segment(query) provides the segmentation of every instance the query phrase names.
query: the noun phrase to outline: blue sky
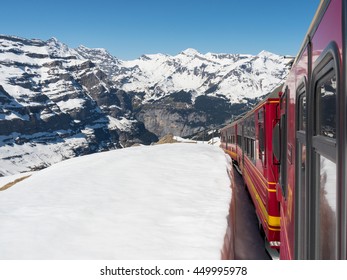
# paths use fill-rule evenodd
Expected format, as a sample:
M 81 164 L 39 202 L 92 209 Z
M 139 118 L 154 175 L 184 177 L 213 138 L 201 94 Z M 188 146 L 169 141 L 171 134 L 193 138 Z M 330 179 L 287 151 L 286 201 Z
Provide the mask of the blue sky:
M 0 33 L 7 35 L 14 35 L 27 38 L 36 38 L 45 40 L 54 37 L 71 47 L 82 45 L 93 48 L 98 47 L 106 48 L 113 55 L 124 60 L 137 58 L 143 54 L 160 53 L 175 55 L 187 48 L 194 48 L 203 53 L 209 52 L 222 53 L 239 53 L 256 54 L 263 50 L 284 55 L 296 55 L 320 1 L 316 0 L 157 0 L 100 0 L 96 1 L 84 0 L 32 0 L 17 0 L 1 2 Z

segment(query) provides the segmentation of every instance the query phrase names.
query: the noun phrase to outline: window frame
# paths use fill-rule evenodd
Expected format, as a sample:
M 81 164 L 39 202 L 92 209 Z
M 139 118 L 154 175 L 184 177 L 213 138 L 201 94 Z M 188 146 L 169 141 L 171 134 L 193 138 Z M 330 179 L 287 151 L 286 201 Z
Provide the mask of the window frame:
M 340 63 L 340 59 L 339 50 L 336 42 L 331 42 L 315 62 L 313 66 L 312 75 L 310 86 L 308 118 L 308 124 L 312 124 L 308 129 L 308 157 L 309 168 L 308 173 L 309 199 L 309 211 L 308 256 L 309 259 L 321 259 L 320 251 L 321 247 L 319 229 L 320 231 L 320 181 L 317 174 L 320 174 L 320 160 L 321 155 L 336 164 L 336 190 L 335 194 L 336 198 L 336 224 L 337 222 L 335 237 L 335 257 L 339 258 L 341 254 L 341 235 L 343 223 L 341 219 L 341 202 L 338 198 L 341 194 L 341 186 L 339 189 L 339 178 L 340 174 L 339 167 L 341 163 L 338 158 L 339 150 L 339 129 L 341 104 L 339 104 L 342 94 L 341 90 Z M 334 139 L 320 134 L 319 127 L 319 117 L 317 117 L 317 110 L 320 97 L 316 97 L 320 93 L 319 86 L 334 76 L 336 76 L 336 136 Z

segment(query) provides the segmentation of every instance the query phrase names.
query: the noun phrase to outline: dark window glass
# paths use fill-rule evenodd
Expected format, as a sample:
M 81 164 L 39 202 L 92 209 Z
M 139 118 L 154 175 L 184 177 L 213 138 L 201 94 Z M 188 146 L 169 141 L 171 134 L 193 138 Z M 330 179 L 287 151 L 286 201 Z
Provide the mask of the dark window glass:
M 259 133 L 258 138 L 259 136 L 259 159 L 261 159 L 264 164 L 265 156 L 265 140 L 264 121 L 264 110 L 265 109 L 261 108 L 258 113 L 258 117 Z
M 242 140 L 240 139 L 242 139 L 240 135 L 237 135 L 237 143 L 241 148 L 242 143 Z
M 259 129 L 259 159 L 264 160 L 265 150 L 265 146 L 264 133 L 264 129 L 263 124 L 260 124 Z
M 318 119 L 318 134 L 331 138 L 336 138 L 336 81 L 336 77 L 335 75 L 327 79 L 319 85 L 318 90 L 319 91 L 318 100 L 319 104 L 318 105 L 319 114 Z
M 242 135 L 242 126 L 240 123 L 237 127 L 237 135 Z
M 305 130 L 306 128 L 306 94 L 304 94 L 306 93 L 302 94 L 299 100 L 299 130 Z
M 264 120 L 264 115 L 263 111 L 265 110 L 261 109 L 260 109 L 258 113 L 258 120 L 259 122 L 263 122 Z
M 253 161 L 255 159 L 254 154 L 255 156 L 254 148 L 255 150 L 255 144 L 254 146 L 255 140 L 251 139 L 250 138 L 251 145 L 251 149 L 250 154 L 251 152 L 250 156 Z
M 255 118 L 253 114 L 250 118 L 249 123 L 249 130 L 250 136 L 251 138 L 255 138 Z

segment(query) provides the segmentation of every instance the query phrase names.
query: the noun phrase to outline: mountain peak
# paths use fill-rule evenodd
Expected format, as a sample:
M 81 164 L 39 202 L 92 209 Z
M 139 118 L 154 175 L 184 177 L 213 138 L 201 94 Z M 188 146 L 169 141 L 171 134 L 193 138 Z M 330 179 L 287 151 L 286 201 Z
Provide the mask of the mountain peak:
M 59 41 L 57 38 L 53 37 L 49 39 L 44 43 L 47 45 L 48 51 L 51 55 L 59 56 L 63 57 L 72 56 L 73 54 L 67 45 Z
M 275 54 L 271 52 L 264 50 L 262 50 L 257 56 L 261 57 L 268 56 L 269 57 L 270 56 L 274 56 Z
M 96 52 L 105 54 L 109 55 L 109 52 L 104 48 L 90 48 L 83 45 L 81 45 L 76 49 L 92 52 Z
M 181 52 L 181 54 L 184 54 L 189 56 L 193 56 L 201 54 L 195 49 L 191 48 L 187 48 L 187 49 Z
M 51 37 L 51 38 L 46 41 L 48 42 L 52 42 L 57 43 L 60 41 L 55 37 Z
M 64 49 L 64 47 L 67 48 L 67 45 L 66 45 L 58 40 L 56 37 L 53 37 L 49 39 L 46 42 L 46 44 L 49 46 L 55 46 L 59 48 L 63 47 Z

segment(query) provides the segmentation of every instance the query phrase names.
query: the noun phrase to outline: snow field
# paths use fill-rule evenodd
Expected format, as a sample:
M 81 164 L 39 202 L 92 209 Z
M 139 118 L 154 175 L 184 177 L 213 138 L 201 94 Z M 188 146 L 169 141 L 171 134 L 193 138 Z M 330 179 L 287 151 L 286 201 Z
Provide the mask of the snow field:
M 182 144 L 166 144 L 154 146 L 142 146 L 89 155 L 64 161 L 32 174 L 32 176 L 4 191 L 0 192 L 0 214 L 1 218 L 0 239 L 0 259 L 121 259 L 125 260 L 138 259 L 219 259 L 227 224 L 227 218 L 231 196 L 230 182 L 227 171 L 230 166 L 229 160 L 220 148 L 208 145 Z

